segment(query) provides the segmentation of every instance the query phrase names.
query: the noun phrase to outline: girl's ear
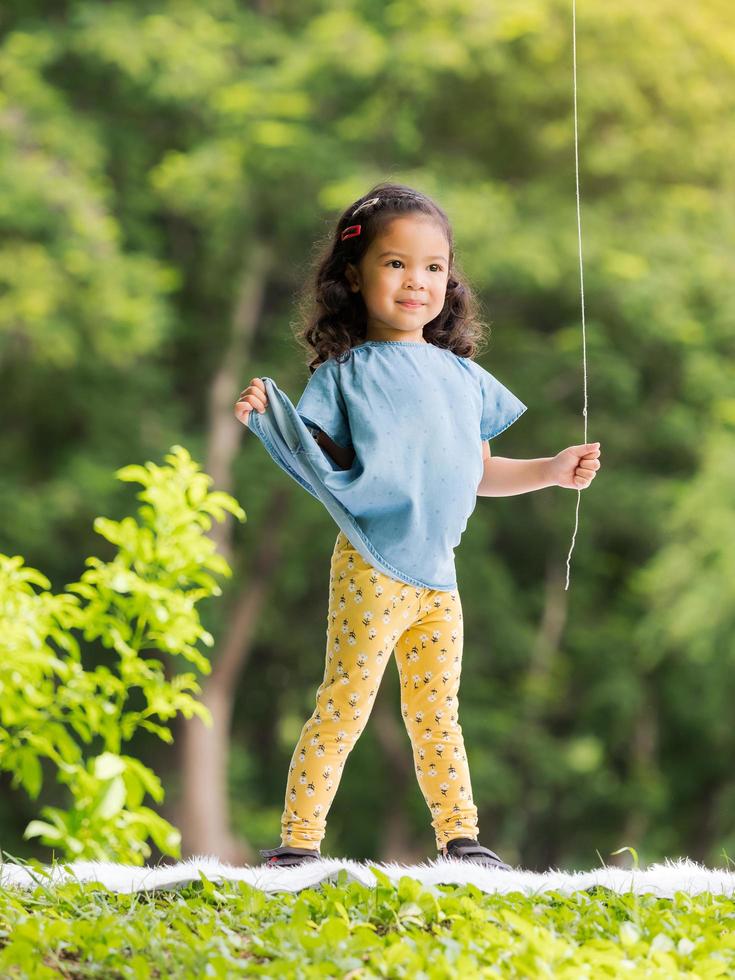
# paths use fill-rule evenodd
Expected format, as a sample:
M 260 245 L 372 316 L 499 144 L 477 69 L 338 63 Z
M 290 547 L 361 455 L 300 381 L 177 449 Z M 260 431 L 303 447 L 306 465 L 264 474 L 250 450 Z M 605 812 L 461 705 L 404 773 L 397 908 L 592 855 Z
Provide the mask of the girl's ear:
M 357 273 L 354 266 L 350 263 L 347 263 L 345 269 L 345 274 L 350 287 L 353 292 L 359 291 L 359 283 Z

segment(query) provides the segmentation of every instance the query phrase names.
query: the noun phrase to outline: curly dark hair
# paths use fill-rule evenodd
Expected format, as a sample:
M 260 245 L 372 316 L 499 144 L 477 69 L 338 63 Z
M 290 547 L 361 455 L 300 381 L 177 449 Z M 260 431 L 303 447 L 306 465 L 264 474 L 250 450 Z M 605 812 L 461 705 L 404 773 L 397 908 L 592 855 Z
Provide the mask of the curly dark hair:
M 325 360 L 335 358 L 341 363 L 349 358 L 351 349 L 365 340 L 367 329 L 367 313 L 362 295 L 351 291 L 345 273 L 347 263 L 357 265 L 373 240 L 397 217 L 417 213 L 431 217 L 442 227 L 449 245 L 449 271 L 444 306 L 438 316 L 423 327 L 425 341 L 464 357 L 475 358 L 485 337 L 485 326 L 479 319 L 479 301 L 458 269 L 454 251 L 452 230 L 446 214 L 431 198 L 405 185 L 382 181 L 374 186 L 364 195 L 344 210 L 333 231 L 323 240 L 317 243 L 306 284 L 298 299 L 300 326 L 295 335 L 298 343 L 308 352 L 310 374 Z M 341 240 L 341 233 L 353 223 L 353 214 L 363 205 L 359 218 L 362 229 L 361 235 Z M 368 205 L 372 198 L 379 199 Z

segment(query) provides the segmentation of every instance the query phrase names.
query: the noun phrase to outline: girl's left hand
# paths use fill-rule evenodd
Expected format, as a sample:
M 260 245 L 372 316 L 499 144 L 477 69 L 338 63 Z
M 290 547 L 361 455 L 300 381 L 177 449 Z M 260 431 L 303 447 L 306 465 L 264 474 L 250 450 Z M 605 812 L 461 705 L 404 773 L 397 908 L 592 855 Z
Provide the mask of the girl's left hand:
M 549 463 L 550 477 L 555 485 L 565 488 L 581 490 L 589 487 L 601 465 L 599 461 L 600 453 L 600 443 L 593 443 L 568 447 L 557 454 Z

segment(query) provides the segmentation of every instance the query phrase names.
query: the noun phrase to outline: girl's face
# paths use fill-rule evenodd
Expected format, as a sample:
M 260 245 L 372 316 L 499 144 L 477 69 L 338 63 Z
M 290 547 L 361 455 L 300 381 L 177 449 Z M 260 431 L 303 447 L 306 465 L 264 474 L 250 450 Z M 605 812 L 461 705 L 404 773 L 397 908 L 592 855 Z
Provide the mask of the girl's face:
M 395 218 L 380 236 L 376 236 L 357 266 L 348 263 L 346 274 L 352 291 L 361 292 L 368 314 L 366 340 L 399 340 L 424 342 L 423 327 L 440 313 L 444 304 L 449 271 L 449 245 L 441 227 L 429 217 L 424 215 Z

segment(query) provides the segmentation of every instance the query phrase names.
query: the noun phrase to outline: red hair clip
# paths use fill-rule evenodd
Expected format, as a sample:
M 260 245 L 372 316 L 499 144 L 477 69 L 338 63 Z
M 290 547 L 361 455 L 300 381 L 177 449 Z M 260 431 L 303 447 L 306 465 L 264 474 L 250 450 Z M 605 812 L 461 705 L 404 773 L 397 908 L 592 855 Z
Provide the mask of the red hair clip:
M 358 236 L 361 232 L 361 225 L 357 224 L 344 229 L 341 235 L 341 240 L 343 241 L 349 238 Z

